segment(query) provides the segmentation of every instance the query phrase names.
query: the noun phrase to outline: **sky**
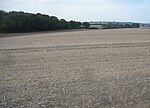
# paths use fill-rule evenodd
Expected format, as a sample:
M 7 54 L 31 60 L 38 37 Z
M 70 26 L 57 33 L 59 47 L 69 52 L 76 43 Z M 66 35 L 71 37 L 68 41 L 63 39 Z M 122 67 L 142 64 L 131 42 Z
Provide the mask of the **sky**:
M 133 22 L 146 23 L 150 23 L 150 0 L 0 0 L 0 10 L 11 11 L 21 11 L 33 13 L 40 13 L 47 14 L 51 16 L 56 16 L 60 19 L 63 18 L 67 20 L 86 21 L 114 21 Z

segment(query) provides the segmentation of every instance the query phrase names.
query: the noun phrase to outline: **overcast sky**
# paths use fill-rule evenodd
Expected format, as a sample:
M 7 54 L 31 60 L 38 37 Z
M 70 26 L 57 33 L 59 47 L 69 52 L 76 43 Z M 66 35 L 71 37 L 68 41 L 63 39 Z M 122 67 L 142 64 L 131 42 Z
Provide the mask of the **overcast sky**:
M 47 14 L 51 16 L 56 16 L 59 18 L 63 18 L 67 20 L 87 21 L 123 21 L 142 22 L 146 22 L 150 23 L 150 0 L 0 0 L 0 8 L 1 10 L 10 11 L 22 11 L 34 13 L 42 13 Z

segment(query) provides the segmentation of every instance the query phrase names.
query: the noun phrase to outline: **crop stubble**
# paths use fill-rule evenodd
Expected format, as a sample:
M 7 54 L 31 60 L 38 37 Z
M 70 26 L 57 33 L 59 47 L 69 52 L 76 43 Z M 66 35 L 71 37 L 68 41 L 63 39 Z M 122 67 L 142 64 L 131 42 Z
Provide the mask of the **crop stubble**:
M 30 34 L 23 36 L 0 38 L 0 107 L 10 107 L 19 108 L 21 107 L 40 108 L 103 108 L 150 108 L 150 29 L 118 29 L 116 30 L 99 30 L 79 31 L 56 33 Z

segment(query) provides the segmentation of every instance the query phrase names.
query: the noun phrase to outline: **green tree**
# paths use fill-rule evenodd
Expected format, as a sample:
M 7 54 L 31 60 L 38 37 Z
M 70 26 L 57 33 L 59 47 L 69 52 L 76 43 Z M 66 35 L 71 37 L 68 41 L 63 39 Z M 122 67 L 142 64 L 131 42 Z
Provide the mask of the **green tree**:
M 139 23 L 134 23 L 130 26 L 132 26 L 132 28 L 139 28 Z
M 87 22 L 83 22 L 82 25 L 86 28 L 88 28 L 90 25 L 91 24 Z
M 59 25 L 60 29 L 68 29 L 69 28 L 68 25 L 67 21 L 65 19 L 61 19 L 59 22 Z
M 81 22 L 71 21 L 69 23 L 69 28 L 74 29 L 81 28 Z
M 53 30 L 68 29 L 74 29 L 82 27 L 80 22 L 72 21 L 68 22 L 64 19 L 59 20 L 58 18 L 54 16 L 50 16 L 43 14 L 38 13 L 36 14 L 20 12 L 13 11 L 8 13 L 2 10 L 0 10 L 0 32 L 24 32 L 41 31 Z

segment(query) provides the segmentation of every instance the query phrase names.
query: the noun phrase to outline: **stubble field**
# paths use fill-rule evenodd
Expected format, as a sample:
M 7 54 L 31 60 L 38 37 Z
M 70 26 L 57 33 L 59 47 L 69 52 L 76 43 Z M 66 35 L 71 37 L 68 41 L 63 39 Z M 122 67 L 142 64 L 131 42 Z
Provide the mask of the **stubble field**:
M 0 108 L 150 108 L 150 29 L 117 29 L 113 30 L 99 30 L 77 31 L 50 33 L 42 33 L 22 34 L 14 36 L 3 37 L 4 34 L 1 34 L 0 43 Z

